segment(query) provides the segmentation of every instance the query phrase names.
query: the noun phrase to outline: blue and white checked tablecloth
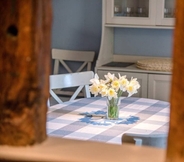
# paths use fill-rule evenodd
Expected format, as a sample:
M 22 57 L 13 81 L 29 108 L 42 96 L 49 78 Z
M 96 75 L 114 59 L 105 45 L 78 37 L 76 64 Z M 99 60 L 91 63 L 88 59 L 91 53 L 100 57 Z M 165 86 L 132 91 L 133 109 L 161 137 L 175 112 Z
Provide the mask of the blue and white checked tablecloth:
M 157 100 L 142 98 L 126 97 L 121 99 L 120 112 L 119 119 L 114 121 L 108 120 L 104 118 L 96 117 L 89 117 L 85 114 L 92 114 L 101 115 L 106 114 L 106 98 L 96 97 L 88 98 L 78 99 L 73 101 L 63 102 L 65 103 L 55 105 L 49 108 L 47 115 L 47 134 L 51 136 L 57 136 L 67 138 L 83 140 L 87 140 L 104 142 L 116 144 L 121 144 L 121 140 L 122 134 L 127 133 L 125 132 L 132 133 L 146 134 L 159 133 L 167 133 L 168 131 L 169 120 L 170 104 L 167 102 Z

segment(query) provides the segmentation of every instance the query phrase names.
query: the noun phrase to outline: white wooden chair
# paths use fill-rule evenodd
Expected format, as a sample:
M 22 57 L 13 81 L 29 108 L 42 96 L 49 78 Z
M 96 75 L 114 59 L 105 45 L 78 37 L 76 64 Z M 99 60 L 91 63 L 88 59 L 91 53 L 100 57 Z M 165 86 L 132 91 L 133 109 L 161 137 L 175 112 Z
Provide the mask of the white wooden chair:
M 84 71 L 89 71 L 91 70 L 91 66 L 94 59 L 95 53 L 94 51 L 76 51 L 68 50 L 56 49 L 52 49 L 52 59 L 54 59 L 54 67 L 53 74 L 59 74 L 59 68 L 60 63 L 66 69 L 68 73 L 79 72 L 83 70 L 86 66 L 86 70 Z M 81 62 L 82 64 L 76 71 L 72 71 L 70 66 L 68 65 L 67 65 L 66 61 L 77 62 Z
M 65 69 L 67 73 L 79 72 L 84 71 L 91 71 L 92 69 L 92 63 L 94 59 L 95 53 L 94 51 L 79 51 L 69 50 L 57 49 L 53 48 L 52 51 L 52 59 L 54 59 L 54 65 L 53 74 L 59 74 L 60 72 L 60 65 Z M 68 96 L 70 96 L 72 95 L 74 90 L 70 89 L 60 90 L 62 89 L 56 89 L 55 92 L 57 94 Z M 78 69 L 72 70 L 69 63 L 75 63 L 75 62 L 79 64 L 79 65 Z M 84 96 L 84 93 L 82 92 L 80 92 L 79 96 Z M 70 62 L 67 62 L 68 61 Z
M 58 103 L 62 103 L 63 102 L 61 98 L 55 93 L 54 89 L 60 89 L 72 87 L 78 87 L 74 93 L 73 91 L 73 93 L 69 100 L 75 100 L 78 95 L 80 91 L 84 89 L 84 97 L 88 97 L 87 98 L 91 97 L 91 94 L 89 88 L 90 83 L 91 85 L 90 78 L 91 80 L 94 76 L 94 72 L 92 71 L 84 71 L 86 72 L 81 72 L 65 74 L 51 75 L 50 76 L 50 94 Z M 49 105 L 51 104 L 49 103 L 48 103 Z
M 129 143 L 141 146 L 148 146 L 160 148 L 166 148 L 167 146 L 167 136 L 169 135 L 165 134 L 153 134 L 147 135 L 141 134 L 125 133 L 124 135 L 123 133 L 122 140 L 122 144 L 125 143 Z

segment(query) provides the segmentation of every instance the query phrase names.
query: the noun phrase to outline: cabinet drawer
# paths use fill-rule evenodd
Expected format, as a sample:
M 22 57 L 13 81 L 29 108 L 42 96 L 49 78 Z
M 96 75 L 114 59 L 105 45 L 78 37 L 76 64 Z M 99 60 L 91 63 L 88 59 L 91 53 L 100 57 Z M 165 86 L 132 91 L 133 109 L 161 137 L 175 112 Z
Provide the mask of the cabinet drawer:
M 148 77 L 148 98 L 160 100 L 167 101 L 169 101 L 170 95 L 171 78 L 171 75 L 163 75 L 149 74 Z

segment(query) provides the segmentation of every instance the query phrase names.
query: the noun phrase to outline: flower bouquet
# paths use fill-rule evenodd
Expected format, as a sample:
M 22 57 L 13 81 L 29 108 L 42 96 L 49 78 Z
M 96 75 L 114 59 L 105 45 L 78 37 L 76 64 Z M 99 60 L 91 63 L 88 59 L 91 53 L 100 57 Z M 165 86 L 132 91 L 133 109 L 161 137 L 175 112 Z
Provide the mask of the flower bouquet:
M 123 76 L 122 77 L 119 73 L 118 75 L 118 79 L 114 74 L 108 73 L 107 75 L 103 75 L 105 76 L 105 80 L 99 79 L 99 77 L 96 73 L 94 78 L 89 81 L 93 84 L 90 87 L 90 92 L 96 96 L 100 94 L 103 97 L 107 97 L 107 118 L 110 119 L 118 119 L 119 115 L 119 108 L 120 98 L 123 92 L 127 92 L 129 97 L 136 93 L 137 93 L 137 91 L 140 87 L 140 85 L 136 78 L 131 78 L 131 80 L 129 82 L 125 75 Z

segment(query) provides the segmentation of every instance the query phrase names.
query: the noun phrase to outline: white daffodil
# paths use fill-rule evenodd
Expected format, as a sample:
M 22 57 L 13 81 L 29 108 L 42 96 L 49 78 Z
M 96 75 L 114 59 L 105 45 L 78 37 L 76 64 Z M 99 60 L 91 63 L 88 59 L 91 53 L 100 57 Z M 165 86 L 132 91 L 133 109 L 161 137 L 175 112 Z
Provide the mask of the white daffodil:
M 122 76 L 118 73 L 119 79 L 126 78 L 126 75 Z
M 128 97 L 132 96 L 133 94 L 137 93 L 137 91 L 133 85 L 129 84 L 127 87 Z
M 113 80 L 111 84 L 112 88 L 113 88 L 117 91 L 116 92 L 118 91 L 120 87 L 120 83 L 119 80 L 114 80 L 114 82 Z
M 138 83 L 137 78 L 133 78 L 135 79 L 131 78 L 131 81 L 129 83 L 127 87 L 127 91 L 129 95 L 127 96 L 129 97 L 136 93 L 137 93 L 137 89 L 141 88 L 140 87 L 140 84 Z
M 108 88 L 106 84 L 102 83 L 100 83 L 99 86 L 99 92 L 103 91 L 105 89 L 106 90 Z
M 100 93 L 102 97 L 103 97 L 107 96 L 108 90 L 104 88 L 104 89 L 101 90 Z
M 136 88 L 134 89 L 139 89 L 140 88 L 140 84 L 139 83 L 137 80 L 137 78 L 131 78 L 130 84 L 134 86 Z
M 124 93 L 126 90 L 126 88 L 129 83 L 129 82 L 126 78 L 126 76 L 120 76 L 120 75 L 119 73 L 119 78 L 120 82 L 119 80 L 120 84 L 120 88 Z
M 104 75 L 106 79 L 106 80 L 111 82 L 115 79 L 115 75 L 113 74 L 109 73 L 106 75 Z
M 120 103 L 119 97 L 121 97 L 122 93 L 126 91 L 128 92 L 128 97 L 132 96 L 133 94 L 137 93 L 137 89 L 140 88 L 140 84 L 138 82 L 136 78 L 131 78 L 131 80 L 129 82 L 126 78 L 126 76 L 122 76 L 119 74 L 118 73 L 119 77 L 118 79 L 114 74 L 108 73 L 106 73 L 108 74 L 103 76 L 105 76 L 105 80 L 99 79 L 99 77 L 96 73 L 94 78 L 90 80 L 92 84 L 90 87 L 90 92 L 96 96 L 99 94 L 103 97 L 106 97 L 107 99 L 107 118 L 112 119 L 118 119 L 118 114 L 119 116 L 118 110 L 119 112 L 118 106 L 119 101 Z
M 109 88 L 107 91 L 108 99 L 111 100 L 113 98 L 117 98 L 117 94 L 115 90 L 113 88 Z
M 95 95 L 96 97 L 99 93 L 102 97 L 107 96 L 110 101 L 113 98 L 117 98 L 121 96 L 123 92 L 127 91 L 128 93 L 128 97 L 129 97 L 134 94 L 138 92 L 137 91 L 140 87 L 140 85 L 136 78 L 131 78 L 131 79 L 129 82 L 126 78 L 126 76 L 122 76 L 119 74 L 118 73 L 119 77 L 118 79 L 114 74 L 108 73 L 106 73 L 108 74 L 103 76 L 105 76 L 105 80 L 99 79 L 99 77 L 96 73 L 94 77 L 94 78 L 89 81 L 93 84 L 90 87 L 90 89 L 91 93 Z
M 98 74 L 95 74 L 94 78 L 89 81 L 93 84 L 98 84 L 96 85 L 100 84 L 99 78 Z
M 99 88 L 97 84 L 94 84 L 90 86 L 90 89 L 91 93 L 95 95 L 96 96 L 97 96 L 99 92 Z

